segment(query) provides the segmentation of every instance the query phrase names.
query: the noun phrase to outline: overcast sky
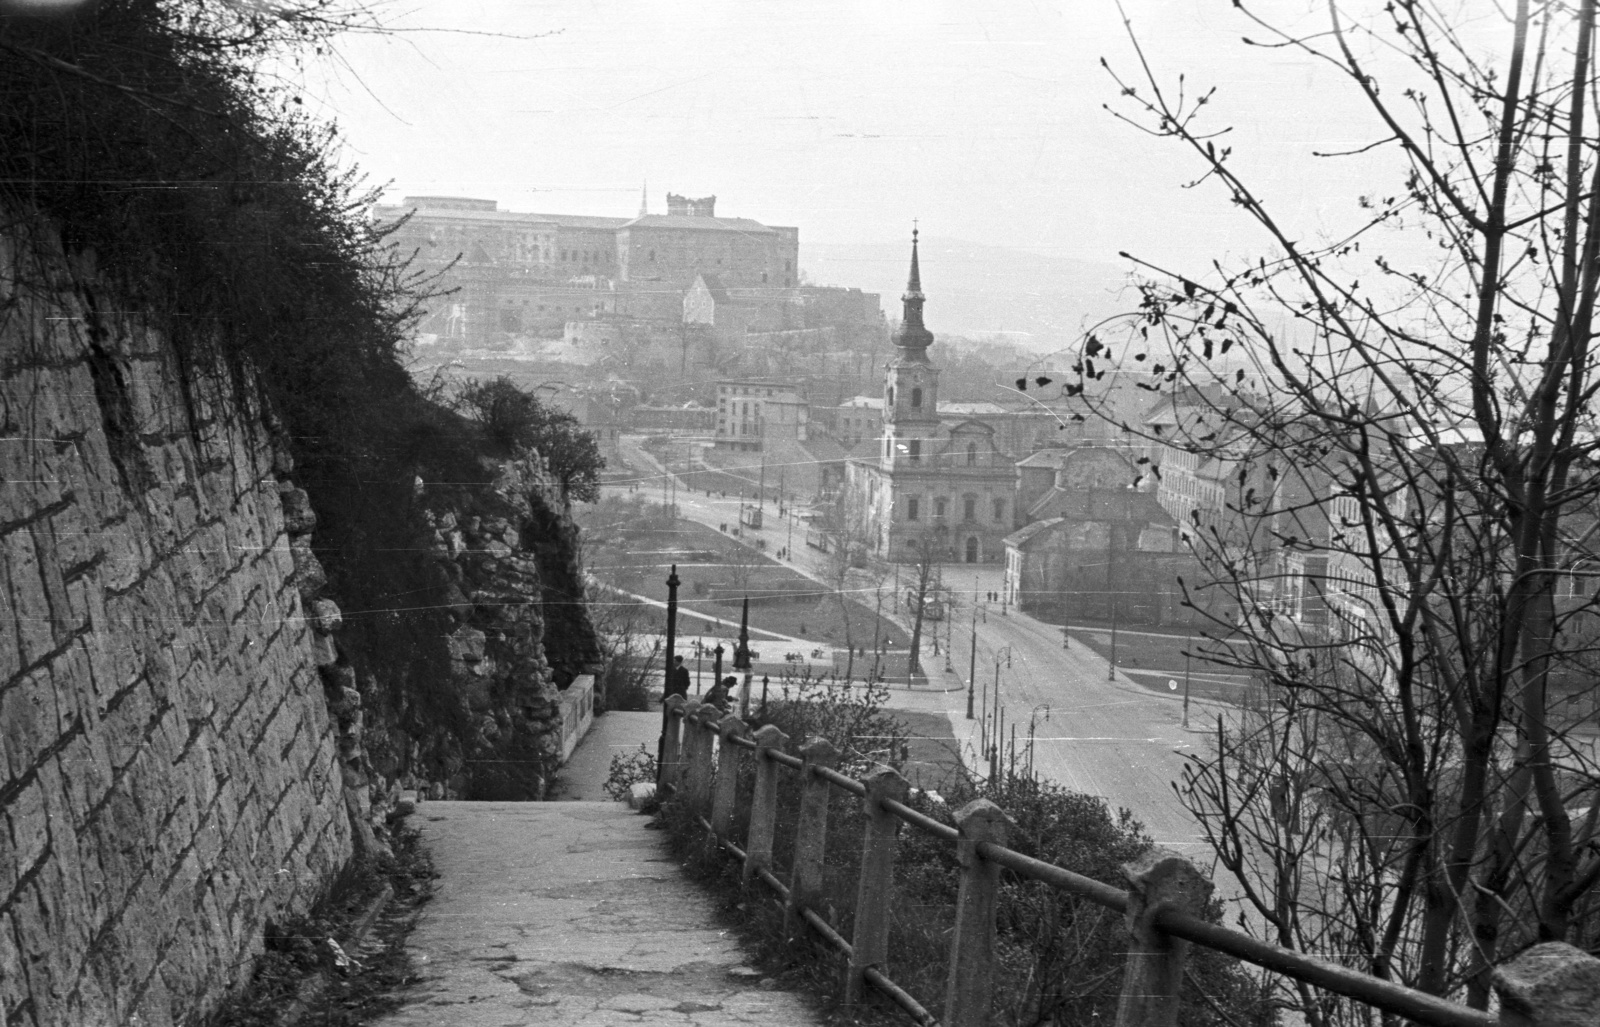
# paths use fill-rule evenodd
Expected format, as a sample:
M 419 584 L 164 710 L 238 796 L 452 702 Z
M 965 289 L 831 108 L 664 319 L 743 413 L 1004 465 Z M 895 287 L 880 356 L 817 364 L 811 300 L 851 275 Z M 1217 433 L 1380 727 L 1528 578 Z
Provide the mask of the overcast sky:
M 376 183 L 393 182 L 392 194 L 438 193 L 495 198 L 508 209 L 633 216 L 647 180 L 652 212 L 664 212 L 665 192 L 718 196 L 718 213 L 801 227 L 802 264 L 807 243 L 884 242 L 906 237 L 916 217 L 927 234 L 1113 263 L 1120 249 L 1191 269 L 1215 256 L 1259 253 L 1263 247 L 1214 186 L 1184 189 L 1198 168 L 1176 144 L 1149 139 L 1105 111 L 1119 96 L 1100 59 L 1133 77 L 1139 69 L 1116 5 L 1110 1 L 917 3 L 901 0 L 664 0 L 629 2 L 566 0 L 418 0 L 389 8 L 388 23 L 407 31 L 392 37 L 345 37 L 338 62 L 312 68 L 307 92 L 341 123 L 352 156 Z M 1352 216 L 1357 194 L 1399 181 L 1382 154 L 1344 163 L 1315 159 L 1311 151 L 1364 145 L 1376 138 L 1370 117 L 1335 72 L 1294 54 L 1246 47 L 1241 35 L 1262 36 L 1224 0 L 1123 0 L 1152 67 L 1171 85 L 1184 72 L 1190 90 L 1218 87 L 1210 119 L 1235 126 L 1230 142 L 1270 203 L 1307 233 L 1334 228 Z M 1322 27 L 1315 0 L 1272 0 L 1262 6 L 1283 23 Z

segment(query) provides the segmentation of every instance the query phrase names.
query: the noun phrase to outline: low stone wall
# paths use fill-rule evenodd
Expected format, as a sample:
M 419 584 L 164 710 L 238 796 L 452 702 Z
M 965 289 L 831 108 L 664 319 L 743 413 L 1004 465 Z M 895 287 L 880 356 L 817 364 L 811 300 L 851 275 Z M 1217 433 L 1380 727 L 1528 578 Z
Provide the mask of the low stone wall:
M 61 258 L 0 235 L 0 941 L 0 1021 L 9 1024 L 193 1024 L 251 970 L 267 922 L 307 910 L 350 857 L 352 828 L 341 794 L 335 734 L 315 664 L 277 484 L 287 460 L 274 456 L 257 411 L 239 405 L 230 378 L 180 363 L 170 347 L 95 295 Z
M 561 763 L 565 763 L 592 726 L 594 719 L 594 700 L 595 680 L 593 675 L 585 674 L 576 677 L 566 690 L 560 693 L 561 739 Z

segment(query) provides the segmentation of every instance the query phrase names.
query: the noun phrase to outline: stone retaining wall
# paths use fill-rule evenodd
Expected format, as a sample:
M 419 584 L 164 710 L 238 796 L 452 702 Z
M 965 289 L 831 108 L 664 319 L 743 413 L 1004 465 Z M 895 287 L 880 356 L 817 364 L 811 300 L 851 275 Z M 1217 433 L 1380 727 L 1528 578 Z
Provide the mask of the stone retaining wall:
M 0 650 L 0 1021 L 9 1024 L 165 1024 L 194 1021 L 249 972 L 267 921 L 307 910 L 349 858 L 353 832 L 341 793 L 337 745 L 298 588 L 276 480 L 290 468 L 271 448 L 256 411 L 240 408 L 225 377 L 180 365 L 170 345 L 113 309 L 61 260 L 0 236 Z

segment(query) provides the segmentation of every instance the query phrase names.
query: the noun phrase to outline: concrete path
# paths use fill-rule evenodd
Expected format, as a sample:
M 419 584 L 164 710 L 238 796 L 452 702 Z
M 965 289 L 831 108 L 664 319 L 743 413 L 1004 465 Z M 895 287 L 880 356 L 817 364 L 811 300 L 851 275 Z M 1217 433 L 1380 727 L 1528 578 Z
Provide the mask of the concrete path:
M 759 973 L 747 966 L 733 936 L 716 921 L 710 900 L 685 877 L 666 851 L 663 836 L 621 804 L 586 802 L 512 803 L 424 802 L 410 820 L 419 827 L 439 873 L 436 892 L 407 943 L 420 971 L 420 981 L 406 990 L 407 1006 L 376 1023 L 384 1027 L 497 1027 L 553 1025 L 564 1027 L 664 1024 L 716 1027 L 821 1024 L 821 1019 L 800 995 L 766 988 Z
M 556 783 L 549 797 L 558 801 L 610 801 L 603 788 L 608 777 L 613 757 L 638 751 L 641 743 L 653 758 L 657 750 L 661 726 L 660 707 L 650 712 L 611 711 L 597 716 L 589 732 L 579 743 L 570 758 L 558 771 Z

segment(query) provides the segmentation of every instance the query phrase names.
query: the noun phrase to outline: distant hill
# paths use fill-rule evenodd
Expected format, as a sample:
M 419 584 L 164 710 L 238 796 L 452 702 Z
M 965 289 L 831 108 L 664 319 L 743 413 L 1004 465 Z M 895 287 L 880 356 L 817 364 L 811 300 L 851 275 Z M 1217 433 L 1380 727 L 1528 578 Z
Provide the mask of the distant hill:
M 928 236 L 921 243 L 921 267 L 924 292 L 928 295 L 927 324 L 937 334 L 982 335 L 1005 334 L 1014 342 L 1045 353 L 1065 345 L 1096 320 L 1137 307 L 1137 298 L 1126 286 L 1125 269 L 1117 264 L 1052 257 L 1028 251 Z M 908 268 L 908 244 L 814 244 L 801 240 L 801 264 L 815 284 L 848 286 L 882 294 L 884 311 L 891 321 L 897 320 Z

